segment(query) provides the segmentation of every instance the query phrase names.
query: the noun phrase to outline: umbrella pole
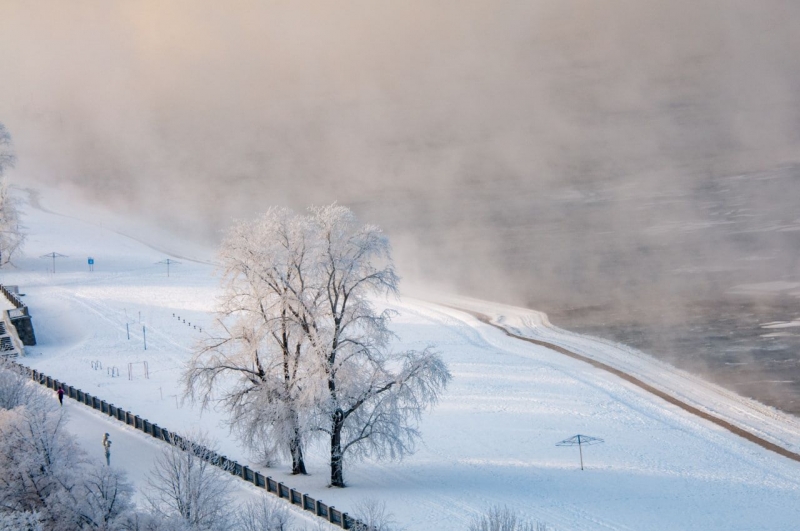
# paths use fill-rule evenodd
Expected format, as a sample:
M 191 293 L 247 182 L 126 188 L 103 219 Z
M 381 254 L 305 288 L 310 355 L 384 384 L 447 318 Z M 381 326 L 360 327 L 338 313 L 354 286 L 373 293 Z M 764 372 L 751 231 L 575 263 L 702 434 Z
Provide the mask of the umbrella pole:
M 582 456 L 582 447 L 580 437 L 579 435 L 578 440 L 579 446 L 580 462 L 581 466 L 581 470 L 584 470 L 584 468 Z

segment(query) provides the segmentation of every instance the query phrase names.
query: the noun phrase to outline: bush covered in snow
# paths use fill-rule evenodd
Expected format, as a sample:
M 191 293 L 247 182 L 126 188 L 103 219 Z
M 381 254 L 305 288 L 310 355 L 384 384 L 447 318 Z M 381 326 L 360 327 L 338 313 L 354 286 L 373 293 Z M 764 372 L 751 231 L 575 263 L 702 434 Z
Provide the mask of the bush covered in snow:
M 134 507 L 131 500 L 133 490 L 122 473 L 99 464 L 92 464 L 64 430 L 65 414 L 52 398 L 23 379 L 18 373 L 3 367 L 0 371 L 0 381 L 4 384 L 0 399 L 0 516 L 3 522 L 17 522 L 9 528 L 52 530 L 70 529 L 108 531 L 121 528 L 122 524 Z
M 501 507 L 495 506 L 490 508 L 483 514 L 475 517 L 468 527 L 468 531 L 554 531 L 545 525 L 538 522 L 534 523 L 522 517 L 514 511 L 506 507 Z

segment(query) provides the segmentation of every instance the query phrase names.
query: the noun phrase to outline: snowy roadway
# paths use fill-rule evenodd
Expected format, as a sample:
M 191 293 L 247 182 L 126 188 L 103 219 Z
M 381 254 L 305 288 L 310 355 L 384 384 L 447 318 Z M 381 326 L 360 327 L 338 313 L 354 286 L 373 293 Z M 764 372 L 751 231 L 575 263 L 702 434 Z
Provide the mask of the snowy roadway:
M 328 489 L 324 450 L 310 447 L 309 477 L 292 477 L 282 468 L 261 471 L 345 511 L 365 496 L 384 500 L 406 530 L 464 530 L 471 516 L 492 504 L 505 504 L 560 530 L 659 530 L 790 531 L 800 528 L 800 463 L 781 457 L 689 413 L 605 371 L 547 349 L 515 339 L 461 311 L 425 302 L 405 300 L 382 303 L 400 312 L 394 323 L 398 348 L 420 348 L 434 342 L 455 376 L 440 405 L 422 421 L 423 442 L 415 455 L 402 462 L 346 462 L 347 489 Z M 167 278 L 162 266 L 154 264 L 167 257 L 140 243 L 82 221 L 26 207 L 30 240 L 19 270 L 5 273 L 5 283 L 21 285 L 33 314 L 39 344 L 23 362 L 176 431 L 201 427 L 212 433 L 224 454 L 243 462 L 251 461 L 220 425 L 221 415 L 178 402 L 180 370 L 200 332 L 192 327 L 209 323 L 217 282 L 209 265 L 184 260 Z M 627 369 L 638 376 L 795 451 L 800 437 L 797 419 L 738 397 L 628 349 L 545 326 L 536 313 L 471 300 L 471 310 L 480 311 L 526 335 L 544 337 L 575 351 Z M 112 464 L 125 468 L 139 487 L 158 442 L 70 401 L 70 426 L 94 458 L 102 459 L 101 434 L 109 430 L 114 441 Z M 554 443 L 578 433 L 603 438 L 606 443 L 585 449 L 586 471 L 579 470 L 577 450 L 556 447 Z M 63 259 L 55 276 L 37 257 L 52 250 L 77 258 Z M 91 370 L 92 360 L 121 370 L 122 378 L 111 378 L 105 370 Z M 127 380 L 128 362 L 139 368 L 147 360 L 151 378 L 137 372 Z M 86 272 L 85 256 L 95 255 L 95 273 Z M 147 326 L 147 351 L 143 349 L 141 326 Z M 131 225 L 123 232 L 142 235 L 147 233 Z M 125 324 L 133 331 L 128 341 Z

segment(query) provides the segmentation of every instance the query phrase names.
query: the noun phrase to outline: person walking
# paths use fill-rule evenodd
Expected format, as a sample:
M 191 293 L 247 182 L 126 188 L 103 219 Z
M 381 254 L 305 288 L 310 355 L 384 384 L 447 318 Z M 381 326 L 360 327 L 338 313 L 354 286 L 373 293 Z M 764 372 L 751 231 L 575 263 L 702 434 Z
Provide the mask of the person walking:
M 108 433 L 105 433 L 102 442 L 103 448 L 104 446 L 105 455 L 107 463 L 107 466 L 110 466 L 110 449 L 111 443 L 110 438 Z
M 59 386 L 58 390 L 57 391 L 58 399 L 61 406 L 63 407 L 63 397 L 65 392 L 62 386 Z

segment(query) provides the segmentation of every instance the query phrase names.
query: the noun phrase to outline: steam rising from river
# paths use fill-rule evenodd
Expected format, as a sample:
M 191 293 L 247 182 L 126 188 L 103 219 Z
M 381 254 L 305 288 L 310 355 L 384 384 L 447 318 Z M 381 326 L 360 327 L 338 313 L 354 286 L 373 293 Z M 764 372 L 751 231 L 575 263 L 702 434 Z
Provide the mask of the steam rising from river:
M 800 249 L 800 89 L 800 4 L 794 0 L 695 0 L 383 1 L 144 1 L 0 1 L 0 119 L 14 136 L 20 162 L 14 175 L 48 183 L 73 183 L 95 198 L 171 226 L 182 235 L 215 240 L 233 217 L 247 217 L 277 203 L 298 208 L 338 200 L 389 231 L 406 284 L 426 284 L 569 315 L 574 308 L 606 308 L 614 321 L 644 316 L 660 323 L 679 322 L 691 301 L 717 299 L 737 284 L 797 280 Z

